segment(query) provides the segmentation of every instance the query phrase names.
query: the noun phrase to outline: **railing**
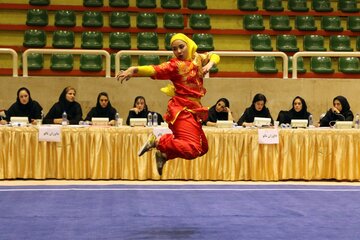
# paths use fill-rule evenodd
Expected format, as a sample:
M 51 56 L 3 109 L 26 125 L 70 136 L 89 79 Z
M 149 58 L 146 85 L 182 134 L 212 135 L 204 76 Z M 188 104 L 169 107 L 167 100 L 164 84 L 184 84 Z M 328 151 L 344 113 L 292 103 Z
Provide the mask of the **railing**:
M 281 52 L 264 52 L 242 51 L 214 51 L 210 53 L 214 53 L 220 56 L 225 56 L 229 57 L 235 56 L 233 57 L 240 56 L 244 57 L 265 56 L 269 56 L 282 57 L 283 61 L 283 78 L 286 79 L 288 78 L 288 57 L 285 53 Z M 128 50 L 123 50 L 125 51 L 120 51 L 116 53 L 115 58 L 115 73 L 117 74 L 120 70 L 120 56 L 123 55 L 158 55 L 162 56 L 167 55 L 171 55 L 174 53 L 171 51 L 150 51 Z M 210 75 L 208 75 L 204 77 L 208 77 Z
M 8 48 L 0 48 L 0 53 L 9 54 L 13 55 L 12 56 L 12 65 L 13 77 L 17 77 L 18 75 L 18 55 L 16 51 L 12 49 Z
M 292 66 L 293 68 L 292 73 L 292 77 L 293 79 L 297 79 L 297 59 L 300 57 L 308 57 L 319 56 L 338 57 L 355 56 L 359 57 L 360 56 L 360 52 L 343 52 L 325 51 L 327 52 L 316 51 L 312 52 L 308 51 L 304 51 L 302 52 L 298 52 L 293 55 L 293 60 Z
M 32 53 L 51 54 L 57 53 L 64 54 L 84 54 L 97 55 L 101 55 L 105 56 L 106 60 L 105 65 L 105 74 L 107 78 L 111 78 L 111 61 L 110 54 L 105 50 L 84 50 L 72 49 L 74 50 L 66 49 L 27 49 L 23 54 L 23 77 L 28 77 L 28 59 L 27 61 L 28 54 Z

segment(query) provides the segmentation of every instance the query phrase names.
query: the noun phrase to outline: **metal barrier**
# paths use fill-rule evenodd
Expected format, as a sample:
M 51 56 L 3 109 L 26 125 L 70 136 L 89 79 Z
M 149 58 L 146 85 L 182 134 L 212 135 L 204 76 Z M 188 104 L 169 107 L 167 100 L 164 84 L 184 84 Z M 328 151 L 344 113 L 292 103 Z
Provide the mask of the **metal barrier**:
M 257 56 L 269 56 L 282 57 L 283 59 L 283 78 L 286 79 L 288 78 L 288 56 L 283 52 L 264 52 L 242 51 L 214 51 L 210 53 L 214 53 L 220 56 L 235 56 L 233 57 L 240 56 L 250 57 Z M 123 50 L 125 51 L 120 51 L 116 53 L 115 58 L 115 73 L 117 74 L 120 70 L 120 56 L 123 55 L 162 55 L 160 56 L 168 55 L 173 55 L 173 51 L 149 51 L 129 50 Z
M 8 48 L 0 48 L 0 53 L 9 54 L 13 55 L 12 56 L 12 65 L 13 77 L 17 77 L 18 75 L 18 55 L 16 51 L 12 49 Z
M 360 56 L 360 52 L 343 52 L 325 51 L 326 52 L 316 51 L 312 52 L 308 51 L 304 51 L 302 52 L 298 52 L 293 55 L 293 62 L 292 67 L 293 65 L 292 77 L 293 79 L 297 79 L 297 59 L 300 57 L 307 57 L 320 56 L 337 57 L 355 56 L 359 57 Z
M 101 55 L 105 56 L 106 60 L 105 65 L 105 69 L 106 77 L 109 78 L 111 77 L 111 61 L 110 54 L 105 50 L 90 50 L 70 49 L 27 49 L 23 54 L 23 60 L 22 58 L 23 64 L 23 77 L 28 77 L 28 63 L 27 58 L 28 54 L 33 53 L 52 54 L 56 53 L 67 54 L 84 54 L 97 55 Z

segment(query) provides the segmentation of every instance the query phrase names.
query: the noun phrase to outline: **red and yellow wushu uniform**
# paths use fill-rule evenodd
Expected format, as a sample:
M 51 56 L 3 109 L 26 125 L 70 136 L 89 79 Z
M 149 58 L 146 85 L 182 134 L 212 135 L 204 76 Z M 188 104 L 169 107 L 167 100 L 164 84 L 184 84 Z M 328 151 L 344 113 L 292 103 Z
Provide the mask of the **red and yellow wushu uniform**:
M 202 67 L 206 65 L 210 60 L 217 64 L 220 59 L 218 55 L 209 53 L 201 54 L 196 53 L 197 45 L 189 38 L 183 34 L 176 34 L 171 38 L 171 43 L 176 40 L 182 40 L 187 44 L 188 52 L 188 58 L 184 60 L 173 58 L 169 61 L 156 66 L 144 66 L 138 67 L 138 75 L 143 76 L 149 76 L 155 79 L 172 81 L 173 86 L 165 88 L 168 95 L 172 96 L 168 103 L 167 111 L 164 116 L 165 119 L 173 133 L 161 136 L 157 148 L 161 152 L 166 154 L 168 159 L 178 158 L 193 159 L 203 155 L 208 152 L 208 143 L 202 128 L 201 121 L 206 121 L 208 114 L 208 108 L 203 107 L 200 100 L 205 95 L 206 90 L 203 86 L 203 76 Z

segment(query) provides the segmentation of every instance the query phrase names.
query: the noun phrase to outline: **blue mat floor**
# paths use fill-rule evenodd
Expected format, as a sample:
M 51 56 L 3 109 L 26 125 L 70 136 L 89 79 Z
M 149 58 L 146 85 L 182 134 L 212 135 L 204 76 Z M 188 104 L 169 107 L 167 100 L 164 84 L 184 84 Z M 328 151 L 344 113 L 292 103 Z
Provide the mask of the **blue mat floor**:
M 342 186 L 266 185 L 111 185 L 89 186 L 50 186 L 0 187 L 0 239 L 157 239 L 288 239 L 360 239 L 360 187 Z

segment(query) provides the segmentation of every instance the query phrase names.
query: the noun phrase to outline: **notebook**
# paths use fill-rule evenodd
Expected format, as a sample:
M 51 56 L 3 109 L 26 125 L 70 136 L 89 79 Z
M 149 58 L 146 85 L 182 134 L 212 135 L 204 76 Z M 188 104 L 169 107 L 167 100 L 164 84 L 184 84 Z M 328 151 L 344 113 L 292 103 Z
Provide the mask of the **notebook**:
M 130 126 L 134 127 L 137 126 L 143 126 L 143 127 L 147 125 L 147 119 L 145 118 L 130 118 Z

